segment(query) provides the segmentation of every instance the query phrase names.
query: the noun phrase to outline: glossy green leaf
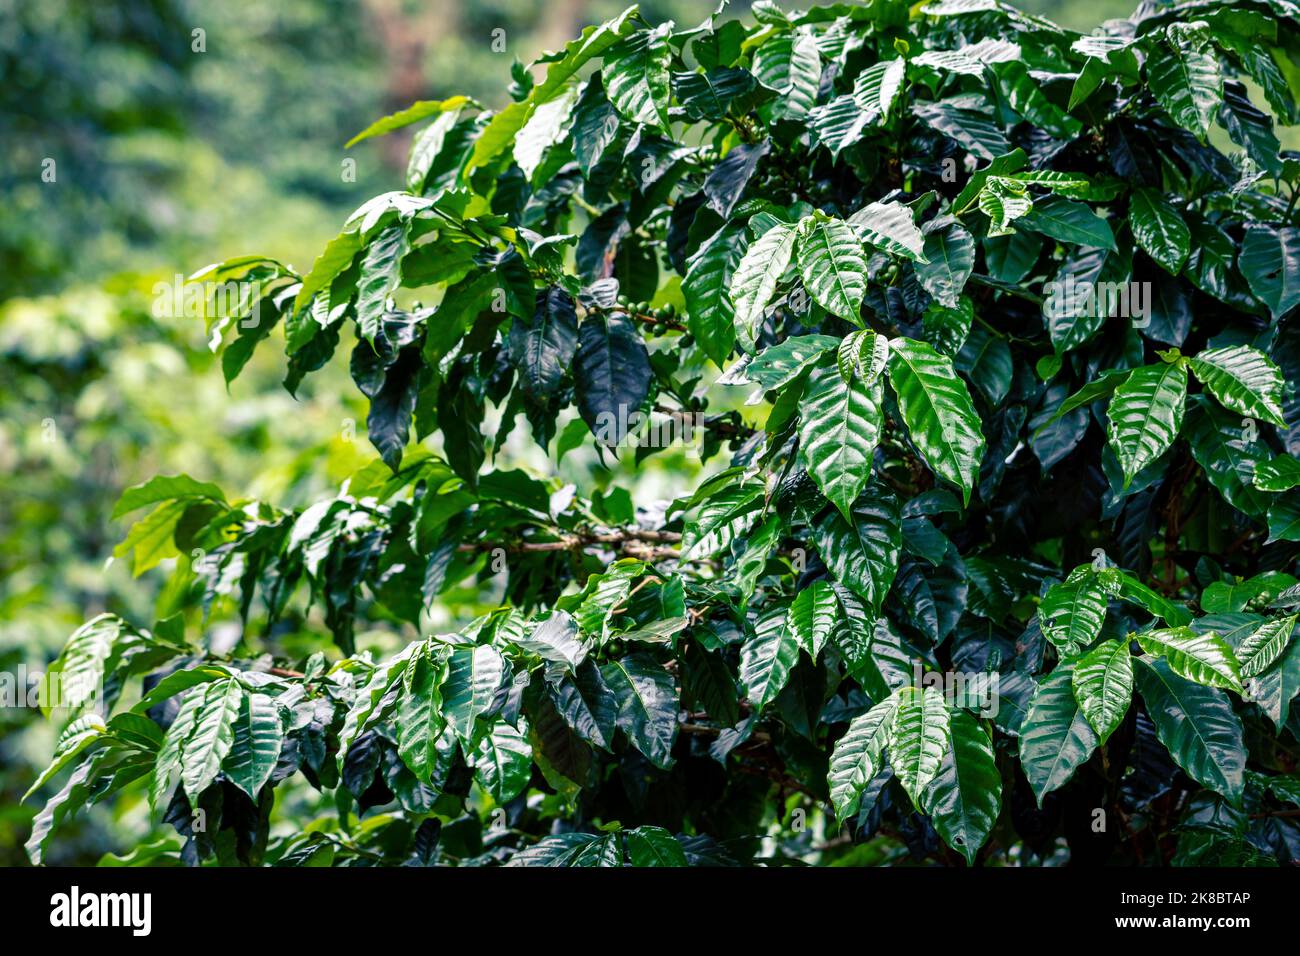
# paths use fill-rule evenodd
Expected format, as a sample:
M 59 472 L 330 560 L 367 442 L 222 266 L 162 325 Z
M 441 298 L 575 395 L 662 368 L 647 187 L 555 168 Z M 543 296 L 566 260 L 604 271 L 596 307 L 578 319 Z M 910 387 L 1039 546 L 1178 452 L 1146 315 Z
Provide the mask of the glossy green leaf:
M 172 476 L 156 476 L 140 484 L 126 489 L 116 503 L 110 516 L 114 520 L 148 505 L 178 499 L 206 499 L 225 504 L 225 498 L 221 488 L 212 483 L 197 481 L 184 473 Z
M 643 341 L 627 317 L 615 313 L 602 318 L 590 316 L 581 324 L 579 331 L 579 347 L 575 357 L 574 376 L 578 409 L 599 443 L 616 446 L 625 439 L 633 413 L 638 413 L 649 389 L 652 377 L 647 350 Z
M 980 326 L 972 328 L 954 362 L 956 368 L 960 371 L 979 389 L 991 406 L 996 407 L 1000 405 L 1010 389 L 1015 369 L 1014 359 L 1006 339 Z
M 897 573 L 902 541 L 901 520 L 896 499 L 880 486 L 873 485 L 854 507 L 851 520 L 847 521 L 837 512 L 829 512 L 820 519 L 814 530 L 814 541 L 823 561 L 837 580 L 862 598 L 873 609 L 878 611 Z
M 1091 755 L 1098 745 L 1099 739 L 1075 697 L 1073 689 L 1073 664 L 1060 662 L 1051 673 L 1041 679 L 1021 728 L 1019 750 L 1022 767 L 1040 807 L 1046 794 L 1063 787 Z
M 724 220 L 729 217 L 755 173 L 760 162 L 770 151 L 770 145 L 765 141 L 755 144 L 744 144 L 733 147 L 705 178 L 702 189 L 711 208 Z
M 446 676 L 440 688 L 442 716 L 468 748 L 470 742 L 475 736 L 475 724 L 478 719 L 491 713 L 498 704 L 497 696 L 504 691 L 508 673 L 504 659 L 493 646 L 480 645 L 475 647 L 454 649 L 448 658 Z
M 846 383 L 835 366 L 825 364 L 813 369 L 801 406 L 799 432 L 801 460 L 824 494 L 850 521 L 853 505 L 870 478 L 875 447 L 878 442 L 882 425 L 883 384 L 879 378 L 869 384 L 856 378 Z
M 857 380 L 867 383 L 874 383 L 886 369 L 890 341 L 884 336 L 870 330 L 856 330 L 841 340 L 836 353 L 836 365 L 842 378 L 847 383 Z
M 386 310 L 389 296 L 397 289 L 401 280 L 400 262 L 409 249 L 408 233 L 406 223 L 396 223 L 385 228 L 370 244 L 362 257 L 356 308 L 358 328 L 362 337 L 372 343 L 380 329 L 381 317 Z
M 70 636 L 59 656 L 50 667 L 50 673 L 58 676 L 61 691 L 60 702 L 65 707 L 76 709 L 96 700 L 105 679 L 108 666 L 122 637 L 131 633 L 131 628 L 122 618 L 112 614 L 100 614 L 85 623 Z M 41 704 L 48 709 L 49 703 L 43 700 Z
M 862 241 L 893 255 L 917 261 L 924 261 L 926 257 L 925 248 L 926 240 L 921 230 L 915 223 L 912 211 L 908 207 L 896 202 L 872 202 L 855 212 L 846 220 Z
M 257 693 L 248 693 L 243 696 L 233 725 L 234 735 L 231 748 L 222 765 L 222 770 L 234 785 L 240 788 L 252 799 L 256 800 L 259 792 L 268 781 L 278 761 L 284 741 L 284 721 L 279 704 L 272 697 Z
M 446 661 L 434 656 L 430 650 L 423 650 L 415 654 L 403 677 L 403 690 L 398 705 L 396 724 L 399 752 L 405 764 L 418 779 L 426 783 L 431 780 L 440 762 L 439 739 L 448 724 L 442 713 L 442 701 L 439 689 L 446 673 Z
M 816 142 L 830 152 L 832 159 L 838 159 L 842 150 L 854 144 L 860 140 L 864 131 L 875 118 L 873 114 L 864 111 L 852 95 L 843 94 L 823 105 L 815 107 L 809 112 L 807 120 Z
M 169 727 L 154 762 L 149 781 L 149 800 L 151 808 L 156 810 L 181 777 L 183 744 L 195 729 L 197 718 L 205 703 L 208 687 L 201 687 L 190 691 L 182 700 L 176 715 Z M 89 763 L 81 765 L 81 769 L 89 769 Z M 223 680 L 222 685 L 228 686 Z
M 1191 623 L 1192 615 L 1185 607 L 1170 600 L 1128 574 L 1108 569 L 1106 575 L 1118 583 L 1116 594 L 1122 599 L 1138 605 L 1171 627 L 1182 627 Z
M 1073 663 L 1072 684 L 1074 696 L 1089 723 L 1103 745 L 1120 724 L 1128 710 L 1133 691 L 1134 681 L 1132 658 L 1127 641 L 1115 639 L 1103 642 Z
M 180 744 L 181 782 L 192 803 L 196 804 L 201 793 L 213 782 L 233 744 L 235 736 L 234 726 L 245 693 L 236 680 L 228 679 L 210 683 L 203 688 L 203 700 L 193 715 L 193 728 Z
M 1089 206 L 1060 196 L 1051 196 L 1035 202 L 1033 209 L 1019 220 L 1020 225 L 1031 231 L 1040 233 L 1064 243 L 1112 250 L 1116 248 L 1113 231 L 1105 219 L 1097 216 Z
M 855 82 L 853 95 L 863 110 L 888 116 L 892 112 L 903 87 L 906 71 L 906 61 L 901 57 L 879 61 L 869 66 L 860 74 Z
M 1265 609 L 1298 582 L 1292 575 L 1279 572 L 1265 572 L 1241 581 L 1218 580 L 1207 585 L 1200 596 L 1201 609 L 1212 615 L 1243 612 L 1249 609 Z
M 1300 691 L 1300 642 L 1290 641 L 1280 657 L 1258 675 L 1246 681 L 1249 696 L 1265 711 L 1278 733 L 1290 718 L 1293 700 Z
M 1170 42 L 1160 44 L 1148 61 L 1147 75 L 1151 90 L 1160 104 L 1178 125 L 1192 132 L 1202 141 L 1206 139 L 1222 100 L 1223 80 L 1218 60 L 1191 28 L 1184 33 L 1171 31 Z
M 1270 174 L 1277 175 L 1281 170 L 1281 145 L 1274 131 L 1271 117 L 1253 105 L 1242 87 L 1235 83 L 1225 83 L 1223 108 L 1218 115 L 1233 142 L 1243 147 L 1254 162 Z
M 1235 655 L 1240 663 L 1240 676 L 1244 679 L 1257 677 L 1281 657 L 1288 647 L 1300 615 L 1294 615 L 1268 620 L 1252 632 L 1235 650 Z
M 613 149 L 619 139 L 621 124 L 618 112 L 605 95 L 603 83 L 598 73 L 589 80 L 573 109 L 573 146 L 574 154 L 585 175 L 590 176 L 603 160 L 616 154 Z
M 1188 366 L 1197 379 L 1226 407 L 1245 416 L 1259 418 L 1279 426 L 1284 425 L 1282 406 L 1285 383 L 1281 370 L 1262 352 L 1245 344 L 1205 350 L 1188 359 Z
M 1300 460 L 1292 455 L 1283 455 L 1259 464 L 1253 469 L 1252 482 L 1256 488 L 1266 492 L 1282 492 L 1300 486 Z
M 1008 235 L 1014 232 L 1012 223 L 1030 212 L 1033 207 L 1033 202 L 1024 184 L 1002 177 L 990 177 L 978 197 L 978 207 L 990 220 L 989 236 L 995 237 Z
M 734 307 L 734 321 L 737 334 L 743 344 L 750 349 L 755 341 L 763 313 L 771 299 L 780 280 L 791 260 L 797 236 L 796 228 L 790 224 L 778 223 L 749 245 L 731 276 L 729 294 Z
M 668 831 L 660 827 L 642 826 L 625 832 L 624 836 L 628 862 L 632 867 L 684 867 L 689 865 L 686 855 L 677 839 Z
M 992 71 L 999 79 L 1002 94 L 1008 106 L 1025 119 L 1059 139 L 1071 139 L 1077 136 L 1083 128 L 1083 124 L 1056 105 L 1041 88 L 1027 66 L 1017 58 L 992 64 Z
M 770 609 L 755 623 L 752 635 L 748 636 L 741 649 L 740 664 L 740 677 L 751 706 L 760 710 L 776 698 L 786 684 L 798 658 L 800 649 L 800 635 L 791 624 L 787 608 L 778 606 Z
M 1249 515 L 1256 516 L 1264 514 L 1269 504 L 1268 496 L 1257 489 L 1252 480 L 1257 470 L 1270 453 L 1268 447 L 1258 440 L 1249 440 L 1250 430 L 1244 427 L 1240 416 L 1216 407 L 1201 396 L 1196 396 L 1188 413 L 1185 432 L 1194 458 L 1204 471 L 1206 477 L 1230 505 Z
M 579 94 L 578 86 L 571 86 L 551 101 L 536 105 L 515 138 L 513 153 L 515 162 L 530 181 L 550 148 L 563 140 L 566 129 L 569 125 Z
M 951 745 L 945 754 L 939 770 L 922 795 L 921 808 L 931 817 L 936 830 L 948 845 L 963 855 L 969 865 L 973 865 L 978 851 L 988 838 L 997 820 L 1001 807 L 1002 784 L 990 736 L 976 718 L 964 710 L 952 709 L 950 717 Z
M 838 622 L 840 609 L 833 587 L 829 581 L 824 579 L 815 581 L 798 592 L 790 605 L 788 613 L 788 626 L 794 633 L 801 647 L 815 660 Z
M 1040 431 L 1045 430 L 1047 426 L 1063 417 L 1076 408 L 1083 407 L 1103 398 L 1109 397 L 1130 375 L 1131 369 L 1109 370 L 1095 380 L 1084 385 L 1064 400 L 1056 409 L 1052 416 L 1040 427 Z
M 1221 794 L 1234 804 L 1240 804 L 1243 795 L 1245 755 L 1241 724 L 1224 691 L 1186 680 L 1174 673 L 1168 661 L 1156 660 L 1153 664 L 1139 658 L 1137 665 L 1137 685 L 1160 740 L 1180 767 L 1197 782 Z
M 1109 596 L 1097 575 L 1085 572 L 1066 581 L 1052 586 L 1044 596 L 1038 608 L 1038 621 L 1044 636 L 1056 646 L 1064 656 L 1073 656 L 1092 643 L 1101 631 L 1107 608 Z
M 657 662 L 644 654 L 632 654 L 605 664 L 601 669 L 601 674 L 618 702 L 617 726 L 626 733 L 632 745 L 656 766 L 667 770 L 673 763 L 672 751 L 678 728 L 677 719 L 678 697 L 672 676 Z
M 442 114 L 417 134 L 412 145 L 407 165 L 406 180 L 407 189 L 414 194 L 423 194 L 433 179 L 431 193 L 437 193 L 437 184 L 443 177 L 456 172 L 463 157 L 464 134 L 472 127 L 472 123 L 465 123 L 458 129 L 461 118 L 461 110 L 454 110 Z
M 1190 231 L 1178 212 L 1158 191 L 1148 188 L 1141 188 L 1134 191 L 1130 200 L 1129 219 L 1135 237 L 1139 246 L 1168 272 L 1177 275 L 1181 270 L 1190 252 Z
M 504 804 L 514 799 L 528 783 L 532 768 L 532 749 L 527 739 L 527 726 L 525 722 L 519 730 L 504 721 L 497 721 L 479 742 L 474 759 L 476 778 L 497 804 Z
M 737 224 L 722 230 L 689 261 L 687 273 L 682 284 L 682 292 L 686 301 L 688 326 L 708 356 L 720 367 L 724 365 L 737 339 L 737 321 L 731 298 L 731 288 L 748 248 L 744 229 Z
M 944 759 L 951 746 L 950 713 L 941 691 L 935 688 L 902 687 L 896 694 L 897 703 L 889 738 L 889 761 L 901 785 L 916 806 L 921 807 L 923 796 L 942 768 Z
M 27 790 L 19 802 L 24 802 L 88 748 L 99 743 L 107 731 L 107 727 L 99 714 L 88 714 L 74 720 L 61 732 L 55 745 L 54 756 L 51 762 Z
M 1267 514 L 1268 536 L 1267 543 L 1278 541 L 1300 541 L 1300 496 L 1294 492 L 1289 492 L 1273 499 L 1269 506 Z
M 349 749 L 353 741 L 364 732 L 382 709 L 380 705 L 388 691 L 402 678 L 411 656 L 421 645 L 410 644 L 408 651 L 378 665 L 362 686 L 358 687 L 352 703 L 348 710 L 339 734 L 339 747 L 337 768 L 341 772 Z
M 637 31 L 605 52 L 605 65 L 602 75 L 609 99 L 622 115 L 632 122 L 646 123 L 666 131 L 669 125 L 668 109 L 671 90 L 670 75 L 671 50 L 668 41 L 668 31 L 663 29 Z
M 687 556 L 709 554 L 726 547 L 739 535 L 748 531 L 757 518 L 762 496 L 762 489 L 751 483 L 742 483 L 721 489 L 707 496 L 699 505 L 688 512 L 682 540 L 682 555 Z
M 805 116 L 814 104 L 821 76 L 821 65 L 817 45 L 813 37 L 803 32 L 778 34 L 768 39 L 755 51 L 752 70 L 760 83 L 779 94 L 773 104 L 772 115 L 791 119 Z
M 730 112 L 742 110 L 756 99 L 753 93 L 757 85 L 757 79 L 748 70 L 723 67 L 700 72 L 680 73 L 674 76 L 675 94 L 690 119 L 707 119 L 715 122 L 722 121 Z
M 85 804 L 89 796 L 89 782 L 94 765 L 88 760 L 77 767 L 59 792 L 52 796 L 33 819 L 31 835 L 23 846 L 33 865 L 41 865 L 44 861 L 45 850 L 56 826 L 77 813 Z
M 1300 229 L 1294 227 L 1278 228 L 1253 225 L 1248 228 L 1240 251 L 1239 268 L 1249 285 L 1251 291 L 1270 311 L 1275 320 L 1300 304 Z
M 1187 370 L 1181 362 L 1161 363 L 1136 368 L 1114 391 L 1108 407 L 1108 440 L 1121 465 L 1126 487 L 1140 471 L 1160 457 L 1172 444 L 1182 425 L 1187 384 Z
M 851 227 L 841 220 L 808 219 L 799 225 L 797 263 L 805 287 L 816 302 L 830 312 L 857 324 L 861 322 L 859 313 L 866 286 L 866 261 L 861 244 Z
M 1213 633 L 1197 633 L 1186 627 L 1173 627 L 1141 632 L 1135 635 L 1141 647 L 1150 654 L 1163 657 L 1175 674 L 1204 685 L 1241 691 L 1240 665 L 1231 648 L 1222 638 Z
M 969 232 L 960 225 L 953 224 L 944 228 L 932 229 L 926 236 L 923 248 L 923 258 L 917 261 L 914 266 L 917 276 L 923 287 L 945 307 L 956 308 L 961 294 L 973 269 L 975 254 L 974 241 Z
M 891 341 L 888 365 L 890 383 L 898 399 L 899 407 L 913 443 L 936 474 L 959 487 L 967 504 L 975 485 L 986 442 L 966 385 L 957 376 L 949 358 L 938 353 L 927 343 L 901 338 Z
M 780 343 L 764 350 L 745 367 L 745 375 L 751 381 L 760 385 L 766 390 L 778 389 L 790 383 L 827 351 L 838 346 L 840 340 L 826 335 L 806 335 L 791 337 Z
M 515 318 L 510 331 L 510 350 L 519 373 L 521 385 L 537 400 L 545 402 L 554 397 L 564 378 L 571 370 L 578 343 L 578 327 L 574 302 L 565 290 L 553 287 L 538 294 L 536 310 L 529 319 Z
M 962 148 L 983 159 L 994 160 L 1010 151 L 1010 144 L 1001 128 L 986 114 L 973 109 L 965 109 L 950 100 L 937 102 L 917 102 L 912 104 L 912 112 L 925 123 L 938 132 L 956 141 Z
M 386 134 L 432 116 L 456 111 L 473 102 L 463 96 L 455 96 L 445 100 L 437 101 L 420 101 L 405 109 L 376 121 L 345 143 L 344 148 L 349 149 L 354 145 L 368 138 Z
M 837 819 L 842 822 L 848 820 L 856 811 L 862 792 L 880 769 L 884 749 L 889 743 L 898 700 L 892 695 L 851 721 L 847 731 L 837 742 L 831 754 L 828 781 L 831 799 Z

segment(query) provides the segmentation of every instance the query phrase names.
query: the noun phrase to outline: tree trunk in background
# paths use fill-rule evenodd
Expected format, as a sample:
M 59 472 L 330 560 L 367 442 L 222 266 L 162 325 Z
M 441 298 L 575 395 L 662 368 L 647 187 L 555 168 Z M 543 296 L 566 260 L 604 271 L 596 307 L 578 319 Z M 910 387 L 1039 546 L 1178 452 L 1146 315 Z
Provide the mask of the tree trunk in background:
M 538 32 L 527 41 L 533 45 L 533 49 L 515 51 L 523 61 L 529 62 L 544 51 L 556 50 L 575 38 L 587 24 L 588 0 L 547 0 L 545 12 L 538 25 Z
M 455 35 L 459 29 L 461 0 L 365 0 L 365 7 L 374 24 L 387 66 L 387 77 L 384 114 L 402 110 L 428 95 L 424 72 L 424 58 L 430 46 L 437 43 L 440 38 Z M 413 131 L 408 128 L 381 138 L 379 142 L 384 163 L 399 172 L 404 170 Z
M 458 36 L 461 29 L 462 0 L 363 0 L 384 54 L 387 69 L 384 114 L 407 108 L 413 101 L 430 97 L 424 70 L 425 57 L 443 38 Z M 543 0 L 545 6 L 535 31 L 526 35 L 512 29 L 508 41 L 509 52 L 529 63 L 542 52 L 560 48 L 579 34 L 588 21 L 589 0 Z M 397 171 L 404 171 L 413 131 L 407 128 L 384 137 L 379 142 L 383 163 Z

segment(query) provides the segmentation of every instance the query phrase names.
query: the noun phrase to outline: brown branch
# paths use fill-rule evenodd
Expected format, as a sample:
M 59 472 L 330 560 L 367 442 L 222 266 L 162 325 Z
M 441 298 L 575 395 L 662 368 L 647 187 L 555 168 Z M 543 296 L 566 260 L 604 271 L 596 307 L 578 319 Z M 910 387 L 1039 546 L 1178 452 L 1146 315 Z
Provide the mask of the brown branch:
M 711 419 L 705 419 L 704 427 L 724 437 L 733 438 L 748 438 L 760 430 L 743 424 L 735 424 L 720 417 Z M 673 409 L 657 403 L 653 411 L 675 418 L 685 419 L 696 413 L 685 409 Z
M 822 852 L 842 846 L 854 845 L 853 836 L 849 833 L 845 832 L 820 844 L 814 844 L 811 849 L 817 852 Z
M 1165 531 L 1165 575 L 1164 588 L 1170 596 L 1177 594 L 1177 580 L 1178 564 L 1175 556 L 1185 520 L 1184 516 L 1183 499 L 1186 486 L 1192 475 L 1195 465 L 1191 458 L 1187 457 L 1182 461 L 1165 507 L 1166 526 Z
M 627 611 L 631 598 L 649 584 L 654 583 L 663 583 L 662 579 L 656 574 L 648 574 L 630 590 L 623 600 L 616 606 L 610 609 L 608 616 L 612 617 Z
M 718 737 L 726 728 L 720 728 L 689 722 L 679 723 L 679 730 L 683 733 L 692 735 Z M 746 742 L 752 741 L 762 744 L 770 743 L 772 739 L 768 732 L 756 731 L 750 735 Z
M 1285 818 L 1300 817 L 1300 809 L 1271 811 L 1251 814 L 1249 819 L 1256 819 L 1272 817 Z
M 687 326 L 683 323 L 674 320 L 643 313 L 628 312 L 626 313 L 630 318 L 651 326 L 663 326 L 668 330 L 684 333 L 688 332 Z
M 681 533 L 643 529 L 625 529 L 614 532 L 581 532 L 563 533 L 558 539 L 551 541 L 517 541 L 509 542 L 481 541 L 458 544 L 457 551 L 463 553 L 474 553 L 502 548 L 508 553 L 539 553 L 582 550 L 595 547 L 614 547 L 629 555 L 648 558 L 678 558 L 679 551 L 666 545 L 680 543 Z
M 1145 866 L 1145 858 L 1135 832 L 1132 830 L 1130 817 L 1126 814 L 1121 806 L 1116 804 L 1114 808 L 1121 822 L 1122 826 L 1129 841 L 1133 848 L 1139 866 Z
M 819 796 L 798 781 L 772 768 L 758 768 L 739 762 L 735 766 L 737 771 L 753 776 L 764 777 L 779 785 L 784 789 L 793 790 L 803 794 L 821 803 Z

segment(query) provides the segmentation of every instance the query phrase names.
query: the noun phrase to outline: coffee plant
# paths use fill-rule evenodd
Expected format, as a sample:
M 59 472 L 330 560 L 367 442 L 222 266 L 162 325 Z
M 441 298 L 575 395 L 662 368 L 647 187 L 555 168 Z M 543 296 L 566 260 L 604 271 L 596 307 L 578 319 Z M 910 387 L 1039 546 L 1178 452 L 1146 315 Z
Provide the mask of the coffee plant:
M 209 330 L 229 383 L 278 326 L 291 393 L 342 349 L 370 409 L 364 426 L 379 456 L 330 498 L 293 511 L 178 474 L 128 489 L 115 514 L 141 516 L 115 553 L 140 573 L 175 558 L 151 629 L 106 613 L 80 627 L 51 668 L 66 729 L 33 792 L 63 780 L 37 818 L 28 851 L 40 863 L 60 822 L 86 806 L 137 797 L 181 839 L 137 847 L 134 861 L 198 864 L 632 866 L 813 863 L 1272 865 L 1300 858 L 1300 640 L 1300 312 L 1300 159 L 1282 150 L 1277 130 L 1300 121 L 1300 7 L 1286 0 L 1153 2 L 1085 37 L 991 0 L 834 4 L 796 13 L 761 0 L 745 18 L 654 26 L 632 8 L 512 74 L 508 105 L 495 112 L 464 96 L 418 103 L 363 130 L 354 143 L 418 123 L 403 188 L 365 202 L 305 273 L 260 255 L 227 260 L 191 278 L 256 291 Z M 657 459 L 691 486 L 663 502 L 632 480 Z M 600 459 L 586 488 L 560 481 L 555 462 L 580 448 Z

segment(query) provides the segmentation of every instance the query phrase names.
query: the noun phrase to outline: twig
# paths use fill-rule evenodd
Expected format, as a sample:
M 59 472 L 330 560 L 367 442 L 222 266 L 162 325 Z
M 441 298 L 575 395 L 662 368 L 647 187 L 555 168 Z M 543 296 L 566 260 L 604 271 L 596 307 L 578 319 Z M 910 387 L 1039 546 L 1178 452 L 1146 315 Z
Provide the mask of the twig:
M 820 798 L 813 792 L 796 780 L 783 774 L 772 768 L 756 768 L 743 763 L 736 763 L 737 771 L 754 776 L 764 777 L 776 783 L 784 789 L 794 790 L 820 802 Z
M 968 280 L 1025 300 L 1040 306 L 1044 304 L 1044 299 L 1036 294 L 1020 288 L 1001 283 L 991 277 L 972 272 Z
M 1249 819 L 1256 819 L 1272 817 L 1283 818 L 1300 817 L 1300 809 L 1271 811 L 1251 814 Z
M 643 529 L 624 529 L 614 532 L 585 532 L 563 533 L 554 541 L 523 541 L 505 542 L 484 541 L 464 543 L 457 546 L 457 552 L 472 553 L 502 548 L 509 553 L 537 553 L 582 550 L 589 547 L 616 546 L 628 552 L 662 552 L 665 557 L 677 556 L 676 548 L 642 548 L 638 545 L 679 544 L 682 538 L 681 533 Z
M 621 602 L 616 606 L 610 609 L 608 616 L 612 616 L 626 612 L 628 608 L 628 603 L 633 596 L 651 583 L 662 583 L 662 579 L 654 574 L 650 574 L 645 577 L 632 588 Z
M 716 432 L 724 437 L 741 438 L 748 438 L 759 430 L 745 425 L 736 425 L 721 418 L 715 418 L 711 420 L 705 419 L 704 424 L 705 428 Z M 653 409 L 662 414 L 679 419 L 688 417 L 696 413 L 685 409 L 674 409 L 657 403 Z
M 685 333 L 689 330 L 686 325 L 680 322 L 674 320 L 641 313 L 627 312 L 629 317 L 646 324 L 653 326 L 661 325 L 670 330 Z
M 720 728 L 689 722 L 679 723 L 680 732 L 692 735 L 718 737 L 726 728 Z M 767 732 L 755 731 L 750 736 L 746 742 L 751 741 L 765 744 L 770 742 L 772 738 Z

